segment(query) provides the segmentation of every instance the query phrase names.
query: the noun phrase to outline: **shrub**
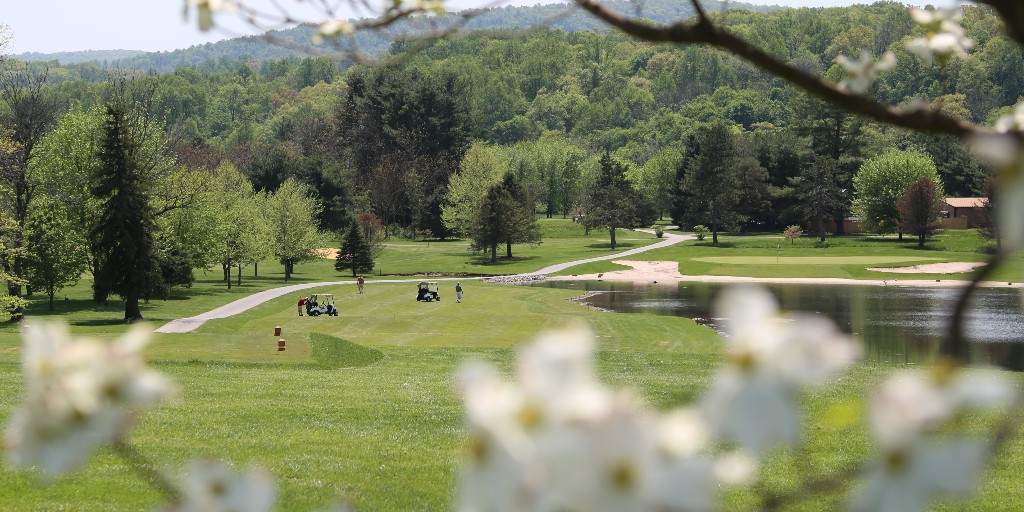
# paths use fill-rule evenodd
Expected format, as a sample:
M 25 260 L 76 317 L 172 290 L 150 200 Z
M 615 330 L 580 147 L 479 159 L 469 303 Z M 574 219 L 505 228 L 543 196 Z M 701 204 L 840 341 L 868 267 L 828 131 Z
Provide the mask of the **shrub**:
M 657 238 L 662 238 L 664 233 L 663 227 L 660 225 L 655 225 L 654 227 L 653 225 L 654 233 Z
M 784 238 L 792 244 L 794 243 L 796 239 L 802 237 L 804 232 L 801 226 L 795 225 L 791 225 L 786 228 L 783 234 Z
M 710 229 L 703 225 L 697 225 L 692 228 L 695 233 L 698 241 L 704 240 L 706 236 L 710 233 Z

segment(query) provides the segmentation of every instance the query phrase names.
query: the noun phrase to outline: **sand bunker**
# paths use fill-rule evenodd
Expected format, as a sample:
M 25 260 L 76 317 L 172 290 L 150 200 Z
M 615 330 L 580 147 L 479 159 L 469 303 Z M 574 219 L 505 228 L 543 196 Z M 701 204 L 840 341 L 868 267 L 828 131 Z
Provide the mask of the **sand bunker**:
M 839 284 L 924 287 L 962 287 L 968 283 L 964 280 L 932 279 L 913 279 L 901 280 L 895 277 L 888 277 L 875 279 L 827 278 L 760 278 L 729 276 L 699 275 L 682 275 L 679 271 L 679 263 L 672 261 L 642 261 L 616 260 L 612 263 L 633 267 L 629 269 L 593 274 L 569 276 L 549 276 L 548 280 L 582 280 L 627 281 L 636 283 L 659 284 L 673 284 L 682 282 L 731 283 L 782 283 L 805 284 Z M 889 272 L 918 273 L 955 273 L 968 272 L 985 263 L 977 262 L 953 262 L 947 263 L 926 264 L 888 269 L 871 269 Z M 980 286 L 1022 288 L 1022 283 L 992 282 L 984 282 Z
M 935 274 L 948 274 L 969 272 L 980 266 L 987 264 L 983 262 L 946 262 L 942 263 L 925 264 L 897 267 L 877 267 L 865 268 L 867 270 L 890 273 L 911 273 L 920 274 L 924 273 Z

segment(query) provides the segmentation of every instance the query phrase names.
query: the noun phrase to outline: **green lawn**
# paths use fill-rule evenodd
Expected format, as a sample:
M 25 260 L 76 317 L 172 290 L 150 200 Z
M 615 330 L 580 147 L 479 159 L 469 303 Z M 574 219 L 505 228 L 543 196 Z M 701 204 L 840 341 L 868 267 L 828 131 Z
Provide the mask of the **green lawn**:
M 368 281 L 364 295 L 353 285 L 330 286 L 318 291 L 337 295 L 340 317 L 297 317 L 294 296 L 275 299 L 236 317 L 208 322 L 191 334 L 156 334 L 147 354 L 156 368 L 180 382 L 183 398 L 145 414 L 129 439 L 172 474 L 196 457 L 219 458 L 239 469 L 255 464 L 270 470 L 279 486 L 281 510 L 322 510 L 341 499 L 361 510 L 450 510 L 459 451 L 462 410 L 452 389 L 452 377 L 460 361 L 475 357 L 494 362 L 504 371 L 511 372 L 516 346 L 541 330 L 575 321 L 587 323 L 598 337 L 598 374 L 608 385 L 630 388 L 660 410 L 689 403 L 701 395 L 721 357 L 719 338 L 709 329 L 682 318 L 641 314 L 616 314 L 594 311 L 567 300 L 577 291 L 496 285 L 465 278 L 465 301 L 454 303 L 454 282 L 442 281 L 441 302 L 415 302 L 415 285 Z M 806 393 L 805 444 L 797 456 L 775 455 L 765 463 L 766 482 L 772 489 L 785 490 L 793 485 L 792 475 L 800 471 L 835 472 L 871 453 L 866 426 L 843 411 L 864 411 L 862 396 L 893 367 L 861 362 L 833 387 Z M 159 497 L 107 450 L 101 450 L 84 470 L 43 486 L 27 472 L 0 470 L 0 510 L 151 510 Z M 260 279 L 244 278 L 242 287 L 228 291 L 213 273 L 167 301 L 153 301 L 143 310 L 147 317 L 161 321 L 204 311 L 248 293 L 283 284 L 279 265 L 260 265 Z M 1024 501 L 1019 469 L 1024 463 L 1024 439 L 1017 435 L 986 474 L 972 510 L 1007 510 Z M 124 331 L 120 307 L 92 308 L 86 282 L 69 290 L 57 315 L 71 323 L 74 332 L 108 338 Z M 426 265 L 444 272 L 482 273 L 492 266 L 478 262 L 467 272 L 452 262 L 474 261 L 472 255 L 449 243 L 403 242 L 389 249 L 381 261 L 398 268 L 415 269 L 417 248 Z M 6 418 L 21 399 L 20 338 L 14 325 L 0 325 L 0 415 Z M 547 238 L 537 254 L 508 264 L 529 270 L 589 253 L 607 252 L 606 238 L 568 236 Z M 648 259 L 744 257 L 766 257 L 770 237 L 726 237 L 729 247 L 714 248 L 691 243 Z M 944 249 L 919 252 L 899 246 L 880 249 L 836 244 L 813 257 L 948 257 L 959 260 L 984 254 Z M 344 279 L 325 261 L 300 264 L 294 282 Z M 833 265 L 770 265 L 774 272 L 833 271 Z M 837 509 L 841 494 L 801 505 L 800 510 Z M 727 509 L 749 508 L 751 496 L 736 492 L 727 496 Z M 753 272 L 757 264 L 698 262 L 709 269 L 738 268 Z M 281 325 L 288 349 L 279 353 L 273 327 Z M 30 310 L 30 322 L 46 309 L 37 301 Z M 807 257 L 807 247 L 786 257 Z M 553 223 L 549 230 L 576 227 Z M 834 268 L 857 267 L 846 262 Z

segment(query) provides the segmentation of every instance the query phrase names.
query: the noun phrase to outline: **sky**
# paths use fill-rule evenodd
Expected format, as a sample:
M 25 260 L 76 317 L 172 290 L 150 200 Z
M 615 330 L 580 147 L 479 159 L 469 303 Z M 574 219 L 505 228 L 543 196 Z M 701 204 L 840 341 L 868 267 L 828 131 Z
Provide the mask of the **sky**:
M 254 34 L 255 30 L 236 22 L 225 31 L 199 32 L 194 15 L 188 20 L 184 20 L 182 15 L 184 0 L 6 0 L 0 15 L 0 24 L 5 24 L 12 30 L 13 42 L 8 51 L 13 54 L 29 52 L 51 53 L 65 51 L 102 50 L 116 50 L 168 51 L 228 38 Z M 797 7 L 849 5 L 855 3 L 871 3 L 872 0 L 746 0 L 756 4 L 773 4 Z M 542 0 L 514 0 L 515 5 L 532 5 Z M 932 5 L 952 5 L 956 0 L 931 0 Z M 297 6 L 297 0 L 279 0 L 282 5 Z M 273 0 L 250 0 L 254 4 L 266 4 Z M 463 0 L 464 5 L 472 5 L 472 0 Z

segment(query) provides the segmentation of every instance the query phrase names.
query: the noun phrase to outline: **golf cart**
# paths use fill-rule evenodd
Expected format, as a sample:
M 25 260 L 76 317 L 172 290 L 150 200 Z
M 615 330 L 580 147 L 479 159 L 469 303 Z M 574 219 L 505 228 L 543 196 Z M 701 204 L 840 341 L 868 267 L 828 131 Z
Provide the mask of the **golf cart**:
M 338 316 L 338 311 L 335 305 L 333 294 L 311 294 L 306 304 L 306 311 L 309 316 L 318 316 L 322 314 L 325 314 L 329 316 Z
M 429 282 L 425 281 L 418 284 L 418 290 L 416 300 L 419 301 L 425 301 L 429 302 L 435 300 L 441 301 L 438 291 L 438 286 L 437 282 Z

